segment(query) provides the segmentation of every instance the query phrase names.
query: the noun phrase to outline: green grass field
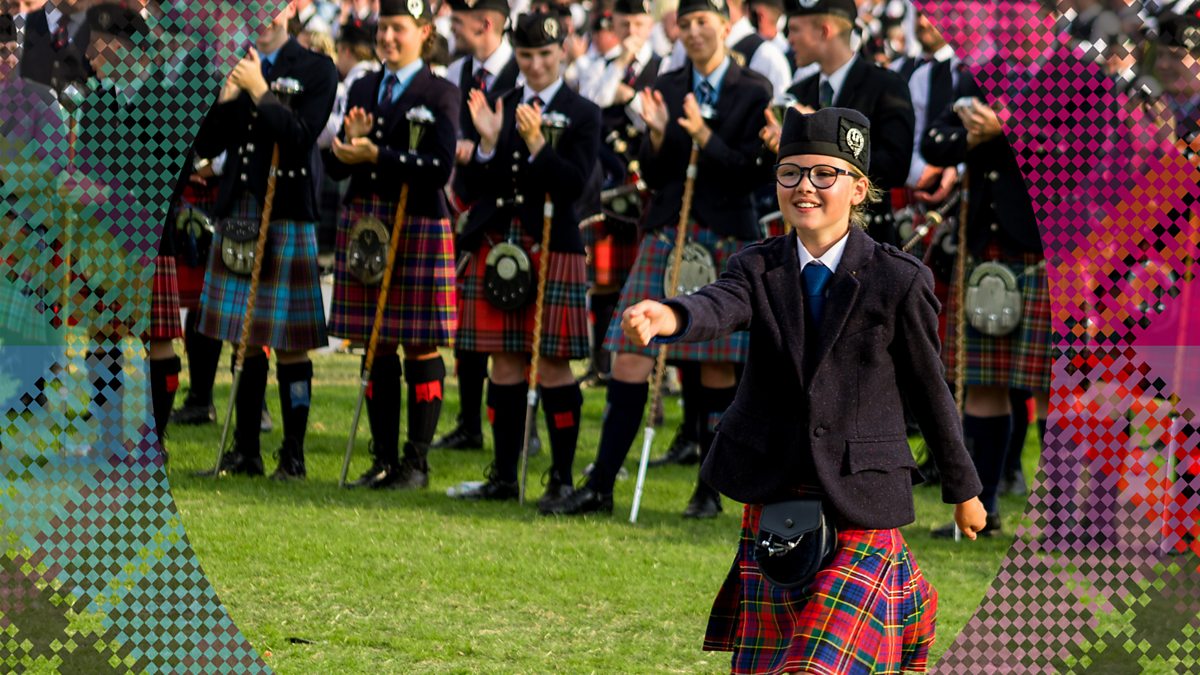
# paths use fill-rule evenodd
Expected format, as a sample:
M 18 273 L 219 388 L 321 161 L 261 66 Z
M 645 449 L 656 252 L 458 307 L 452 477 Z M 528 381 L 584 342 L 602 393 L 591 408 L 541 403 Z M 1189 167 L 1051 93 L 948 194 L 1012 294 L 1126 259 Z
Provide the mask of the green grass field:
M 322 355 L 315 358 L 316 380 L 307 446 L 309 480 L 302 484 L 278 484 L 265 479 L 191 477 L 191 471 L 211 466 L 221 430 L 215 425 L 169 429 L 171 486 L 189 536 L 207 574 L 238 626 L 276 671 L 286 673 L 514 672 L 727 672 L 728 654 L 700 651 L 709 606 L 731 564 L 740 524 L 740 505 L 725 501 L 725 513 L 713 522 L 684 521 L 679 515 L 695 482 L 695 467 L 670 467 L 649 472 L 639 525 L 628 524 L 640 437 L 626 464 L 631 478 L 617 483 L 615 516 L 562 519 L 540 517 L 533 505 L 460 503 L 445 496 L 446 487 L 483 478 L 491 453 L 433 451 L 430 488 L 419 493 L 338 490 L 336 482 L 357 395 L 357 356 Z M 949 646 L 984 594 L 1006 552 L 1024 507 L 1023 499 L 1005 496 L 1002 507 L 1008 537 L 957 543 L 931 540 L 928 531 L 953 516 L 936 489 L 916 488 L 917 522 L 903 529 L 919 563 L 939 592 L 939 628 L 931 662 Z M 577 472 L 595 456 L 605 390 L 587 390 Z M 268 474 L 282 434 L 273 374 L 267 394 L 277 428 L 262 438 Z M 678 398 L 666 401 L 667 420 L 656 440 L 655 457 L 665 451 L 679 416 Z M 549 464 L 548 451 L 531 460 L 530 502 L 541 495 L 540 477 Z M 368 431 L 365 416 L 360 426 L 352 478 L 366 468 Z M 458 408 L 456 387 L 448 381 L 441 430 L 450 429 Z M 1024 456 L 1026 475 L 1033 476 L 1037 455 L 1035 434 L 1029 435 Z M 217 403 L 223 414 L 230 379 L 225 372 L 218 378 Z

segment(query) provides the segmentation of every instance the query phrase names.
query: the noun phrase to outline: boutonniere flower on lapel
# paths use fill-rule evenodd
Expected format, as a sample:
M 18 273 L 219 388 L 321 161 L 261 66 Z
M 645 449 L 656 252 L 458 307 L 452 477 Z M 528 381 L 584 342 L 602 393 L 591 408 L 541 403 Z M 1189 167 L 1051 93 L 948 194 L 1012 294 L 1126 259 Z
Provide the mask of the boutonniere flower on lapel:
M 280 78 L 271 83 L 270 89 L 284 105 L 290 105 L 292 99 L 303 91 L 303 86 L 296 78 Z
M 434 123 L 435 118 L 432 112 L 426 107 L 422 105 L 409 110 L 406 115 L 409 125 L 409 150 L 414 150 L 419 144 L 426 128 Z
M 543 134 L 552 148 L 556 148 L 557 143 L 562 133 L 570 124 L 570 119 L 560 112 L 549 112 L 542 115 L 542 128 Z

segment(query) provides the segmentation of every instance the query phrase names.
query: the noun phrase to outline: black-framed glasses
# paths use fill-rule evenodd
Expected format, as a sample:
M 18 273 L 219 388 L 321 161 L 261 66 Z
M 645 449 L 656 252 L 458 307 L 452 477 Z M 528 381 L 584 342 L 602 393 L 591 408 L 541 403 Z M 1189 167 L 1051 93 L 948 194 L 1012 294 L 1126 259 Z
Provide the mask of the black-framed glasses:
M 820 164 L 809 167 L 805 167 L 792 163 L 781 163 L 774 166 L 776 180 L 782 187 L 791 188 L 798 186 L 806 174 L 815 188 L 820 189 L 826 189 L 832 187 L 840 175 L 845 175 L 857 178 L 857 173 L 828 165 Z

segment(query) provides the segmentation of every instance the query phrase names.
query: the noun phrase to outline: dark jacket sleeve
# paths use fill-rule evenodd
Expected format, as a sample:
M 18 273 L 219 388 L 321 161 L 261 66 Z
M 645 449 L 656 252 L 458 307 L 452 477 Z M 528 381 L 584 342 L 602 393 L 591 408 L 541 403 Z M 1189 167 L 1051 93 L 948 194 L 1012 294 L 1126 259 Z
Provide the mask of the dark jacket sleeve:
M 898 372 L 896 376 L 911 410 L 916 417 L 942 479 L 942 495 L 944 503 L 957 504 L 978 496 L 982 490 L 982 485 L 963 441 L 961 421 L 954 401 L 945 379 L 937 331 L 939 304 L 934 293 L 933 277 L 928 267 L 921 266 L 898 308 L 895 337 L 890 348 Z
M 939 167 L 954 166 L 966 161 L 968 151 L 966 130 L 959 116 L 953 109 L 953 101 L 964 96 L 974 96 L 978 94 L 970 78 L 964 75 L 950 104 L 933 119 L 921 140 L 920 153 L 928 164 Z
M 890 71 L 879 70 L 885 77 L 880 78 L 885 87 L 875 109 L 871 132 L 872 144 L 869 170 L 873 179 L 882 186 L 903 186 L 906 182 L 911 162 L 915 124 L 915 117 L 911 100 L 911 94 L 906 82 Z
M 751 283 L 738 254 L 734 255 L 717 281 L 704 287 L 690 295 L 665 300 L 664 304 L 677 311 L 682 328 L 676 335 L 656 341 L 661 342 L 683 341 L 688 342 L 702 342 L 722 337 L 736 331 L 749 329 L 752 316 Z

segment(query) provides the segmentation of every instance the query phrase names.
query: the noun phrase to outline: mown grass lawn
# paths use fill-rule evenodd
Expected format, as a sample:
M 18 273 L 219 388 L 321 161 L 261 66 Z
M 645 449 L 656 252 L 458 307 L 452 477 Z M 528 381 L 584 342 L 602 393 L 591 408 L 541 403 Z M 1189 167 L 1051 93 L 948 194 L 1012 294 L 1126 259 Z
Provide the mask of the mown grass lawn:
M 170 428 L 170 482 L 192 545 L 233 619 L 274 669 L 282 673 L 523 672 L 720 672 L 728 669 L 728 654 L 700 651 L 710 603 L 730 567 L 740 524 L 740 506 L 726 501 L 723 516 L 708 522 L 685 521 L 679 516 L 695 481 L 695 467 L 650 470 L 639 525 L 627 524 L 640 438 L 626 465 L 632 477 L 617 484 L 615 516 L 562 519 L 540 517 L 532 504 L 469 504 L 447 499 L 445 489 L 462 481 L 482 479 L 491 453 L 434 451 L 430 488 L 419 493 L 338 490 L 336 483 L 357 394 L 357 356 L 319 354 L 307 449 L 309 479 L 303 484 L 276 484 L 265 479 L 191 477 L 191 471 L 211 466 L 220 432 L 218 426 Z M 983 596 L 1011 542 L 1011 536 L 958 544 L 930 539 L 928 531 L 953 516 L 937 489 L 917 488 L 917 522 L 903 529 L 905 536 L 941 597 L 934 660 L 947 648 Z M 605 390 L 587 390 L 577 472 L 595 456 Z M 282 433 L 273 375 L 267 394 L 277 428 L 262 438 L 269 474 Z M 679 416 L 678 399 L 669 399 L 654 455 L 665 451 Z M 530 501 L 541 495 L 540 477 L 549 464 L 548 451 L 532 459 Z M 1015 533 L 1024 499 L 1004 497 L 1005 529 Z M 351 475 L 366 468 L 368 430 L 364 416 Z M 450 384 L 440 429 L 451 428 L 458 408 L 456 387 Z M 1024 458 L 1028 477 L 1036 466 L 1036 434 L 1029 435 Z M 227 401 L 229 376 L 222 372 L 216 389 L 219 409 Z

